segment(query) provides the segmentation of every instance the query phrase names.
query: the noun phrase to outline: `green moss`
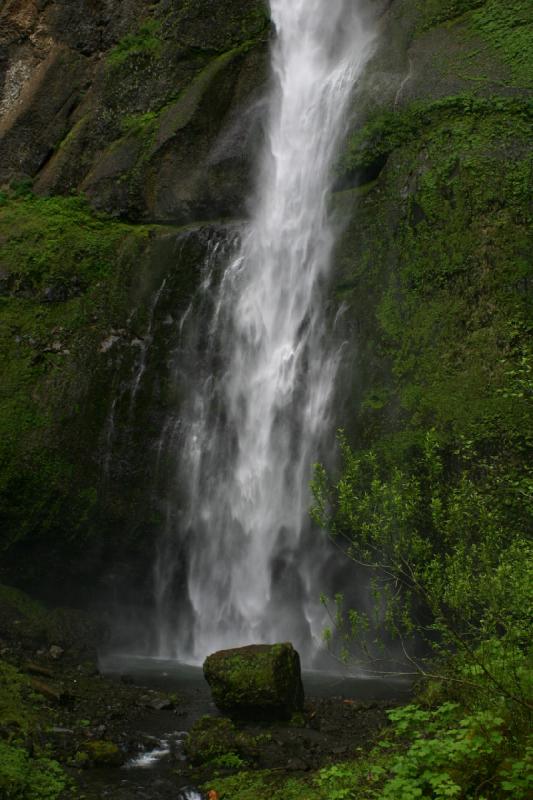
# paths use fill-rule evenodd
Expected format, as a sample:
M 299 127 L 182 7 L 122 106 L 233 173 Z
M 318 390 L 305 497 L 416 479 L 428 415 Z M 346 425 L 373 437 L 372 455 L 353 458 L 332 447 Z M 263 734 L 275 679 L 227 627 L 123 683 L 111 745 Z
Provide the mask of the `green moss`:
M 101 740 L 93 740 L 85 744 L 80 752 L 81 757 L 77 759 L 79 763 L 87 760 L 95 766 L 119 766 L 123 763 L 124 758 L 118 746 L 113 742 Z M 88 759 L 83 759 L 84 755 Z
M 488 0 L 467 17 L 467 26 L 474 33 L 478 35 L 489 44 L 497 57 L 508 66 L 515 78 L 525 85 L 533 87 L 533 60 L 531 56 L 533 49 L 533 7 L 529 0 Z
M 62 447 L 55 428 L 76 414 L 75 399 L 82 382 L 74 367 L 77 359 L 85 361 L 98 352 L 98 341 L 113 319 L 120 316 L 125 302 L 123 259 L 127 247 L 142 247 L 147 238 L 147 230 L 124 225 L 94 215 L 82 198 L 38 198 L 31 195 L 23 198 L 9 197 L 0 205 L 0 238 L 2 242 L 2 271 L 3 291 L 0 297 L 0 354 L 0 514 L 2 533 L 0 548 L 5 548 L 37 527 L 44 533 L 54 525 L 62 511 L 71 484 L 76 478 L 76 466 Z M 94 486 L 78 484 L 76 501 L 65 524 L 74 532 L 82 526 L 95 501 Z
M 158 112 L 152 111 L 154 112 L 149 112 L 139 115 L 131 115 L 124 117 L 121 123 L 123 133 L 133 133 L 136 135 L 144 135 L 158 117 Z
M 355 137 L 346 160 L 354 177 L 370 167 L 375 169 L 371 188 L 364 195 L 354 196 L 357 209 L 340 252 L 339 296 L 352 307 L 357 326 L 358 351 L 351 368 L 358 411 L 350 429 L 359 446 L 377 449 L 389 468 L 407 469 L 429 429 L 435 429 L 453 468 L 458 468 L 457 452 L 466 446 L 482 473 L 499 483 L 516 525 L 527 525 L 529 485 L 527 474 L 533 444 L 529 370 L 533 359 L 529 342 L 533 325 L 531 298 L 531 210 L 529 196 L 533 173 L 529 144 L 533 131 L 530 102 L 497 98 L 473 99 L 454 97 L 375 118 Z
M 131 33 L 125 36 L 110 52 L 107 57 L 107 64 L 112 68 L 120 66 L 127 62 L 131 57 L 146 55 L 153 57 L 157 57 L 161 52 L 162 42 L 159 35 L 161 27 L 161 21 L 153 19 L 148 19 L 143 22 L 136 33 Z
M 504 126 L 509 117 L 526 122 L 533 120 L 533 101 L 524 99 L 490 98 L 478 98 L 467 94 L 448 97 L 436 101 L 415 103 L 405 109 L 383 113 L 375 117 L 352 137 L 340 162 L 338 171 L 341 176 L 362 173 L 369 169 L 368 175 L 374 177 L 375 170 L 382 168 L 390 154 L 396 149 L 421 139 L 427 131 L 435 130 L 449 121 L 454 124 L 454 120 L 462 119 L 464 126 L 490 117 L 496 127 L 499 119 Z
M 249 51 L 256 43 L 252 41 L 247 41 L 242 44 L 210 59 L 203 69 L 198 73 L 177 99 L 161 109 L 160 116 L 161 124 L 167 137 L 188 124 L 196 113 L 206 93 L 220 73 L 238 57 Z
M 6 800 L 55 800 L 65 788 L 68 782 L 63 770 L 56 762 L 41 756 L 37 748 L 37 752 L 31 756 L 26 749 L 27 743 L 38 728 L 43 715 L 42 700 L 33 693 L 30 679 L 10 664 L 0 659 L 0 796 Z M 2 588 L 3 592 L 14 598 L 14 607 L 18 607 L 27 615 L 34 614 L 36 608 L 29 599 Z
M 3 729 L 4 735 L 8 734 L 9 738 L 18 741 L 26 735 L 36 720 L 36 712 L 30 701 L 31 691 L 29 680 L 13 666 L 4 661 L 0 660 L 0 728 Z
M 531 86 L 533 82 L 533 68 L 530 55 L 533 44 L 533 10 L 529 0 L 419 0 L 417 32 L 423 33 L 443 23 L 455 28 L 459 37 L 466 34 L 479 44 L 480 40 L 487 48 L 492 62 L 499 62 L 508 67 L 514 80 L 524 86 Z
M 303 691 L 301 685 L 299 657 L 289 643 L 270 646 L 250 646 L 231 651 L 224 651 L 214 654 L 207 659 L 204 665 L 204 673 L 213 693 L 213 698 L 218 707 L 232 714 L 249 713 L 261 714 L 290 715 L 301 708 L 303 700 Z
M 419 29 L 424 30 L 445 22 L 456 19 L 473 10 L 478 8 L 486 3 L 486 0 L 419 0 L 418 7 L 419 5 L 420 20 L 418 25 Z

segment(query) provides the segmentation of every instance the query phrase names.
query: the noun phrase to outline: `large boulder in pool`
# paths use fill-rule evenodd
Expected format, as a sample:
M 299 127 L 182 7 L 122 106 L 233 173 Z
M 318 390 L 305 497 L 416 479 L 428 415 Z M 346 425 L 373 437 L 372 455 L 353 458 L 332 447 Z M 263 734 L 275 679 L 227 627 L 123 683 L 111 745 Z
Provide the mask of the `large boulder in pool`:
M 209 656 L 204 663 L 204 675 L 211 689 L 215 704 L 223 712 L 232 717 L 250 719 L 289 719 L 293 713 L 302 709 L 304 698 L 299 655 L 290 643 L 270 645 L 252 645 L 236 649 L 220 651 Z

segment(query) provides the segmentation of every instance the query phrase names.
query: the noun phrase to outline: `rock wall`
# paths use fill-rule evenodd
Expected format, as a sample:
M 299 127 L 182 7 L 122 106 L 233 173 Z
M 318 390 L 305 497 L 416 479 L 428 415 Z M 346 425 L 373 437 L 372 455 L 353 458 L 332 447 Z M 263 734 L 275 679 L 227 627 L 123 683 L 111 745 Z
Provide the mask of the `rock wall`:
M 528 197 L 533 175 L 531 151 L 533 65 L 525 54 L 533 44 L 533 11 L 527 1 L 461 0 L 422 2 L 395 0 L 382 22 L 381 40 L 358 101 L 359 116 L 339 165 L 337 204 L 345 226 L 338 252 L 337 299 L 345 304 L 345 334 L 352 342 L 338 401 L 345 423 L 358 447 L 380 447 L 394 465 L 400 463 L 431 427 L 452 447 L 461 439 L 473 442 L 487 453 L 492 447 L 519 463 L 530 445 L 522 435 L 528 418 L 525 410 L 503 390 L 512 371 L 524 369 L 531 326 L 531 207 Z
M 152 480 L 150 451 L 160 433 L 170 394 L 167 359 L 172 346 L 172 325 L 184 311 L 197 283 L 207 243 L 224 222 L 243 215 L 251 181 L 250 165 L 260 132 L 262 86 L 267 78 L 266 59 L 270 25 L 264 4 L 247 0 L 225 0 L 145 2 L 10 0 L 0 10 L 0 245 L 1 376 L 0 381 L 0 519 L 3 578 L 31 586 L 35 582 L 53 592 L 59 575 L 68 591 L 85 593 L 96 577 L 133 553 L 133 560 L 151 559 L 158 512 L 147 499 Z
M 94 208 L 134 220 L 181 222 L 242 213 L 254 127 L 249 123 L 265 72 L 265 56 L 269 25 L 263 3 L 211 0 L 202 4 L 172 0 L 150 3 L 139 0 L 118 3 L 93 0 L 42 2 L 11 0 L 0 13 L 3 78 L 0 160 L 0 182 L 31 179 L 38 194 L 62 194 L 74 190 L 86 194 Z

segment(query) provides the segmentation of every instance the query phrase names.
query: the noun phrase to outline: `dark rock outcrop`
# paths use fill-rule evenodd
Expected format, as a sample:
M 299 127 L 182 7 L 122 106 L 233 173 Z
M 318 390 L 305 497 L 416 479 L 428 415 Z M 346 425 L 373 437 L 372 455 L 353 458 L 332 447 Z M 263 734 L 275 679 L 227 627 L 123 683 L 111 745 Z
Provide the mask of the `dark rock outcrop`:
M 121 3 L 56 0 L 42 5 L 31 0 L 11 0 L 0 10 L 0 77 L 4 84 L 0 94 L 0 183 L 31 179 L 36 191 L 43 194 L 84 191 L 96 208 L 133 219 L 179 222 L 242 214 L 250 180 L 250 157 L 258 131 L 250 123 L 266 73 L 265 60 L 268 22 L 264 5 L 258 0 L 253 2 L 212 0 L 194 9 L 187 3 L 169 1 L 153 5 L 140 0 Z

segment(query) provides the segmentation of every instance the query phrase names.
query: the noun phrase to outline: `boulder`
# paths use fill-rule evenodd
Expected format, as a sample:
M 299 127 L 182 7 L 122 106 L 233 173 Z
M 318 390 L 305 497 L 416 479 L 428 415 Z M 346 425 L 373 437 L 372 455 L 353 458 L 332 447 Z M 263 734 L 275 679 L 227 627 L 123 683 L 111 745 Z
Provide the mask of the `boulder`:
M 302 709 L 304 697 L 299 656 L 290 643 L 270 645 L 253 645 L 240 648 L 216 652 L 208 657 L 204 664 L 204 675 L 211 689 L 214 701 L 219 709 L 230 716 L 240 718 L 269 719 L 290 719 L 293 713 Z
M 204 716 L 193 725 L 184 743 L 185 756 L 193 766 L 200 766 L 210 764 L 218 766 L 223 766 L 228 763 L 225 759 L 232 758 L 234 763 L 249 764 L 257 759 L 259 753 L 256 738 L 245 732 L 237 729 L 231 719 L 218 717 Z
M 92 767 L 120 767 L 124 762 L 124 755 L 118 746 L 114 742 L 102 740 L 93 740 L 84 744 L 82 749 L 78 753 L 76 757 L 76 761 L 79 766 Z

